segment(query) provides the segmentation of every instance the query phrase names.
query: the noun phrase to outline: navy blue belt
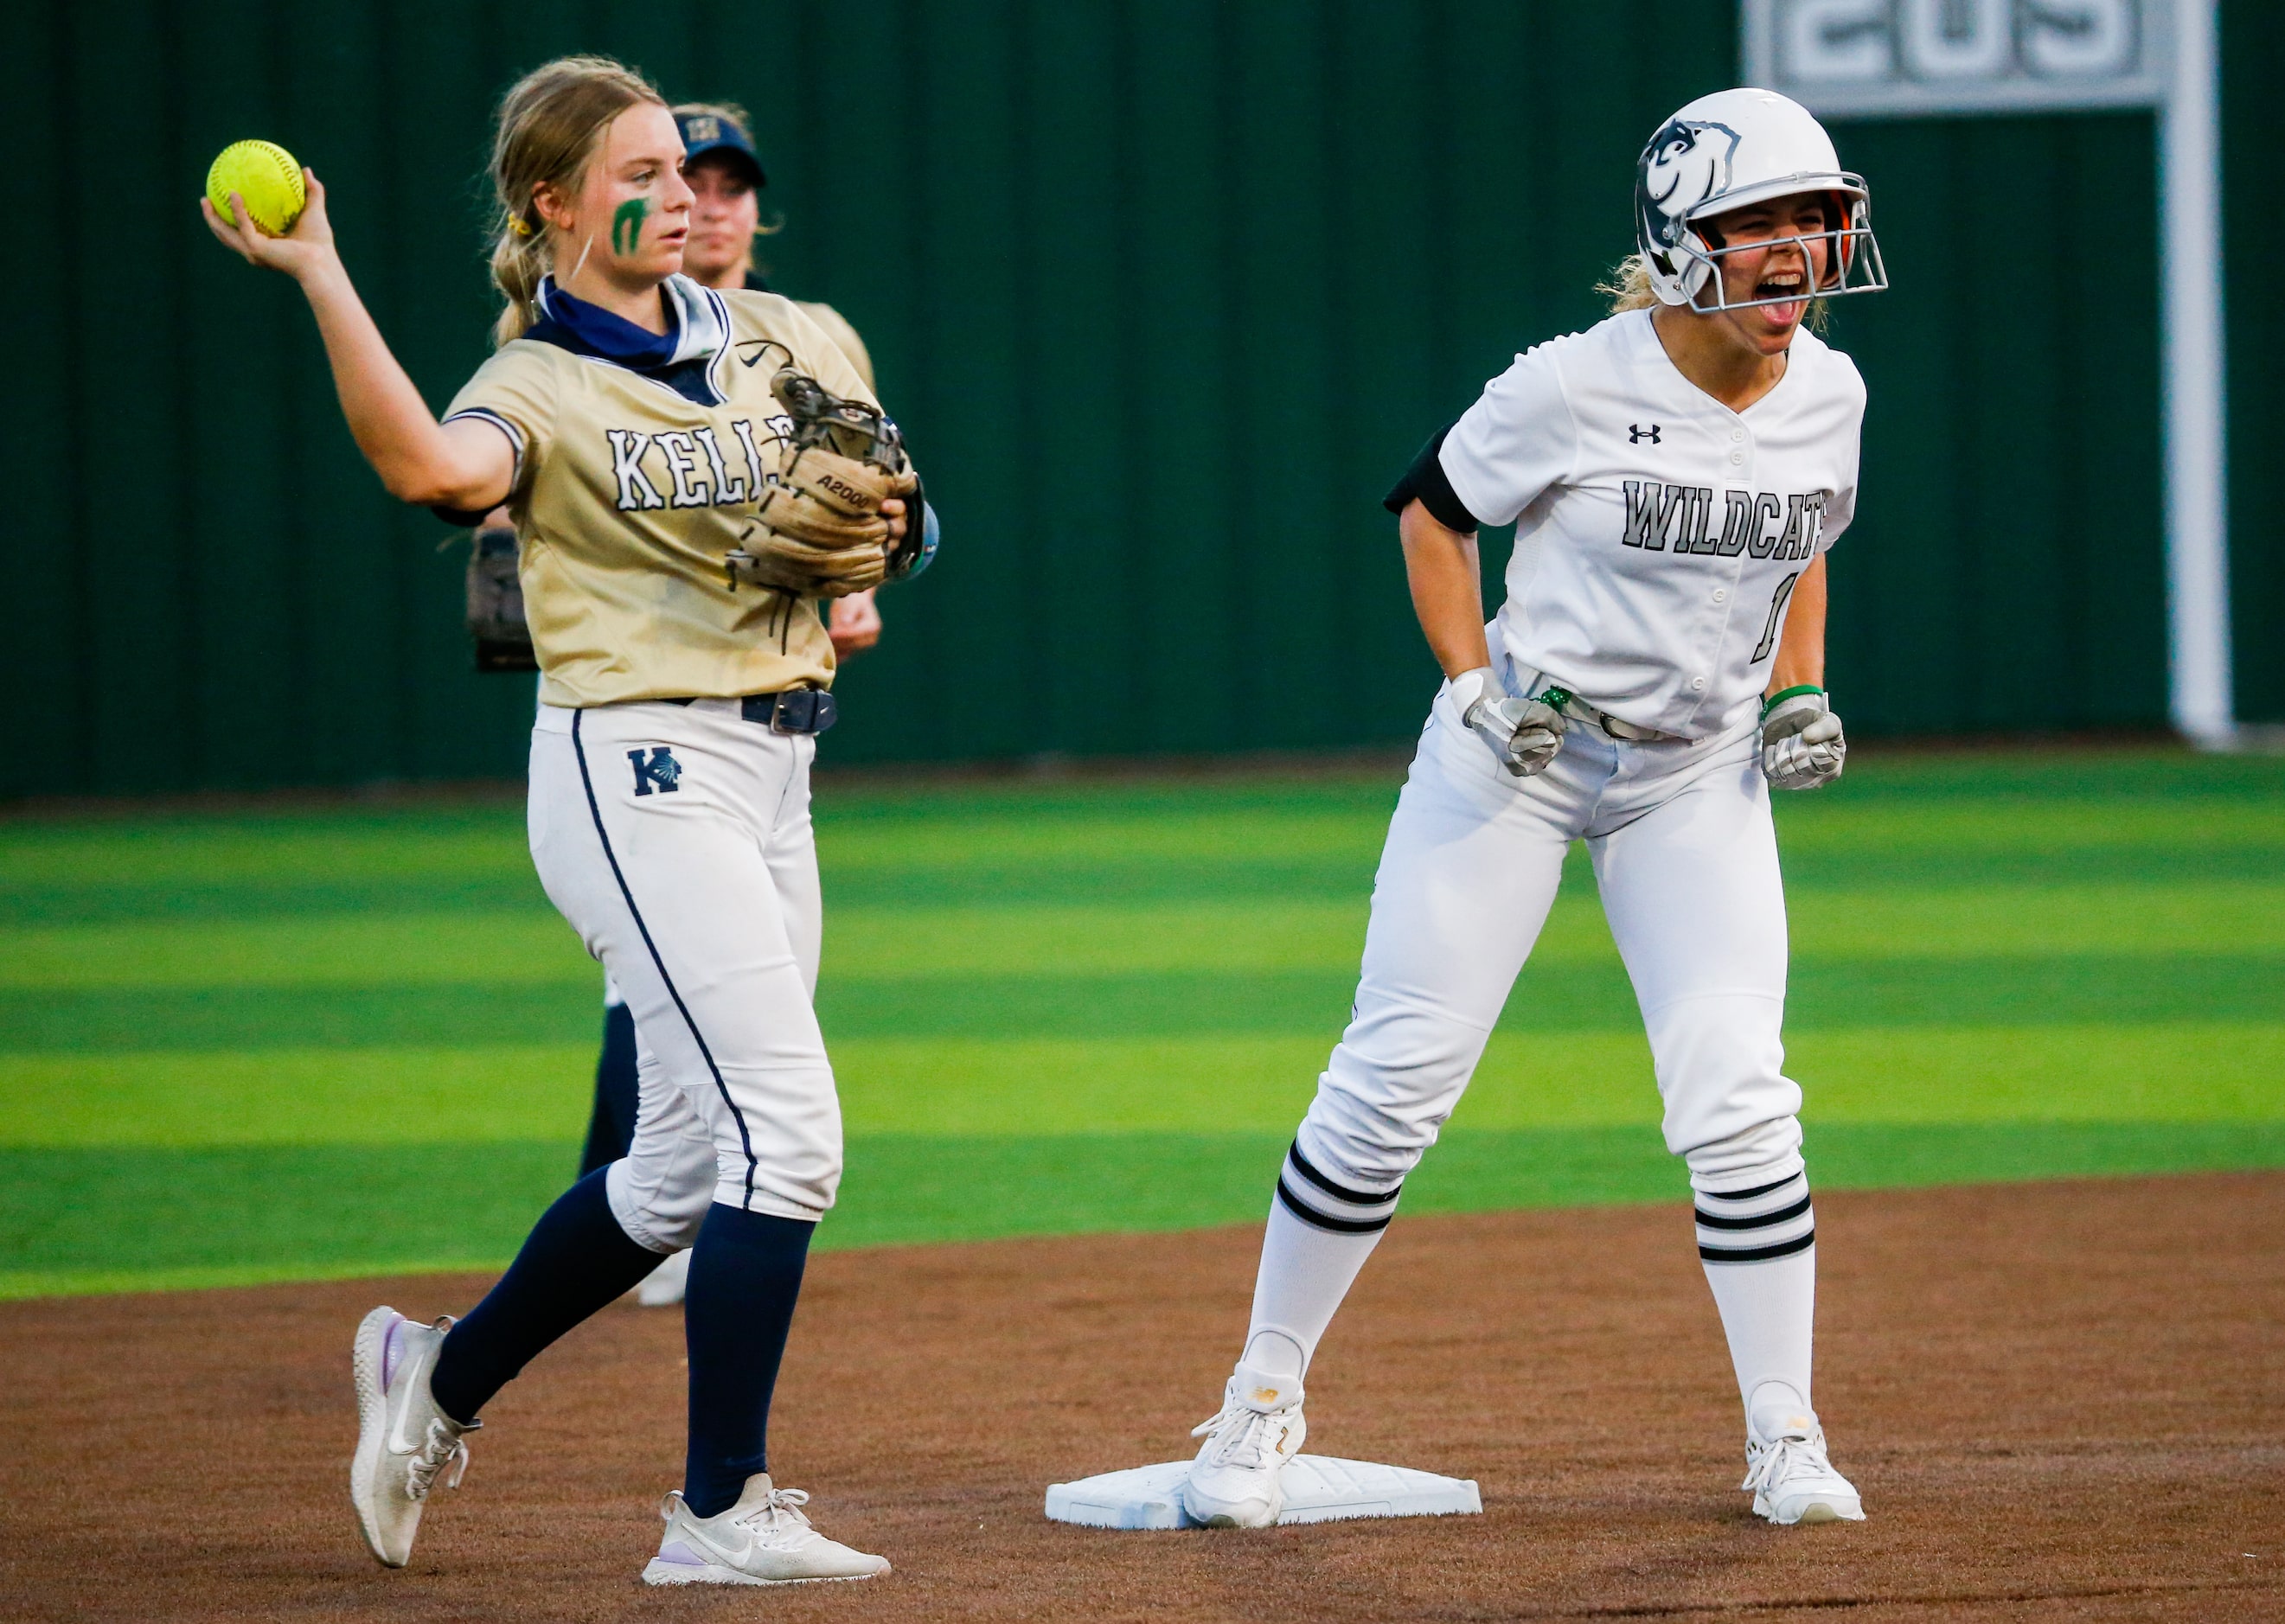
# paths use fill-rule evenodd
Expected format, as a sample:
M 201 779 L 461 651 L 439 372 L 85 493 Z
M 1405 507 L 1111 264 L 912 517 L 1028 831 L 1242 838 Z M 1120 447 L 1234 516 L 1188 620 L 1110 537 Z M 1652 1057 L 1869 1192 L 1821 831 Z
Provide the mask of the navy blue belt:
M 805 687 L 778 693 L 745 695 L 740 701 L 742 718 L 746 722 L 767 726 L 773 732 L 783 734 L 815 734 L 828 730 L 837 720 L 837 704 L 830 691 Z M 686 706 L 695 702 L 690 698 L 678 698 L 665 702 Z

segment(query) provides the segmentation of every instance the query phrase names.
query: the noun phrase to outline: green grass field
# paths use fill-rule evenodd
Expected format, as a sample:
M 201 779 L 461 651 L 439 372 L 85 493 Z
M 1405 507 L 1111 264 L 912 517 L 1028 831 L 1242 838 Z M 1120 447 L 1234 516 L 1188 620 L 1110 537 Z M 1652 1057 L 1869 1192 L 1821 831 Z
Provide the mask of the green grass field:
M 0 1297 L 499 1265 L 574 1169 L 598 1032 L 599 973 L 538 891 L 514 805 L 478 804 L 0 822 Z M 821 1244 L 1204 1225 L 1253 1218 L 1349 1002 L 1372 869 L 1396 784 L 1389 775 L 891 789 L 825 782 L 817 814 L 829 913 L 821 1010 L 842 1083 L 850 1140 L 848 1180 Z M 1836 788 L 1781 806 L 1794 941 L 1788 1070 L 1804 1084 L 1813 1178 L 1823 1188 L 2285 1164 L 2285 760 L 2160 755 L 1883 757 L 1873 747 Z M 1561 899 L 1470 1095 L 1406 1196 L 1409 1212 L 1678 1197 L 1684 1181 L 1660 1145 L 1646 1046 L 1578 851 Z

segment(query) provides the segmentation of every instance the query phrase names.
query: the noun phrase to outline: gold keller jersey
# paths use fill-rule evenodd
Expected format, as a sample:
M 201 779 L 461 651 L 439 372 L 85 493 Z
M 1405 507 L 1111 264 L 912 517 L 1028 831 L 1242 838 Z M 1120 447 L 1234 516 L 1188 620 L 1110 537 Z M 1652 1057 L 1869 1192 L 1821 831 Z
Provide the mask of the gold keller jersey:
M 836 660 L 814 602 L 750 584 L 732 587 L 724 556 L 749 537 L 763 480 L 781 468 L 790 424 L 770 388 L 771 376 L 789 360 L 837 395 L 875 403 L 873 392 L 836 344 L 795 302 L 768 292 L 706 290 L 728 334 L 703 373 L 713 404 L 698 404 L 651 376 L 543 341 L 520 338 L 499 349 L 453 399 L 444 420 L 475 416 L 499 427 L 515 447 L 515 472 L 507 506 L 520 537 L 520 578 L 546 705 L 585 707 L 658 698 L 726 697 L 830 684 Z

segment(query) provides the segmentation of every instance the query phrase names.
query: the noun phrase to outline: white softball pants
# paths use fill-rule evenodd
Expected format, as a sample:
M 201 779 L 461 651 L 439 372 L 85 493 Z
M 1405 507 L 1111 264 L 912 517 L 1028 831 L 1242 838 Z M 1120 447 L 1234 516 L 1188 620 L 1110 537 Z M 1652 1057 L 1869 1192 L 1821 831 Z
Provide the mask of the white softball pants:
M 531 735 L 529 814 L 530 848 L 544 888 L 632 1008 L 639 1037 L 639 1115 L 630 1154 L 609 1169 L 606 1186 L 615 1215 L 633 1240 L 662 1253 L 687 1248 L 712 1203 L 813 1221 L 832 1205 L 842 1167 L 842 1132 L 836 1086 L 813 1006 L 822 922 L 807 783 L 815 741 L 743 720 L 736 700 L 699 700 L 687 705 L 645 702 L 576 710 L 543 706 Z
M 1460 1098 L 1551 906 L 1568 843 L 1587 841 L 1607 920 L 1636 992 L 1653 1057 L 1668 1149 L 1686 1157 L 1697 1189 L 1734 1189 L 1800 1171 L 1799 1087 L 1781 1073 L 1787 942 L 1781 880 L 1765 781 L 1756 761 L 1757 730 L 1749 723 L 1699 743 L 1629 744 L 1575 723 L 1544 773 L 1519 780 L 1463 725 L 1448 693 L 1439 694 L 1389 830 L 1376 883 L 1355 1007 L 1296 1139 L 1300 1152 L 1337 1184 L 1366 1191 L 1392 1191 L 1433 1142 Z M 1541 999 L 1562 997 L 1558 982 L 1541 984 Z M 1515 1024 L 1527 1034 L 1532 1013 L 1522 1008 Z

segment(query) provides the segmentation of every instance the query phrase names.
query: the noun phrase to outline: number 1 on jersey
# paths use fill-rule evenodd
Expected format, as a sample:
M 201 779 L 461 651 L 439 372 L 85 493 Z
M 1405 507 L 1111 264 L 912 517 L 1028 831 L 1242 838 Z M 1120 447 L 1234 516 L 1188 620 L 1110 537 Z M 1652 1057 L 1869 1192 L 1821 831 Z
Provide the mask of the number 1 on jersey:
M 1779 629 L 1785 608 L 1802 572 L 1796 571 L 1786 576 L 1779 584 L 1774 592 L 1764 632 L 1749 663 L 1757 663 L 1769 656 L 1779 633 Z

